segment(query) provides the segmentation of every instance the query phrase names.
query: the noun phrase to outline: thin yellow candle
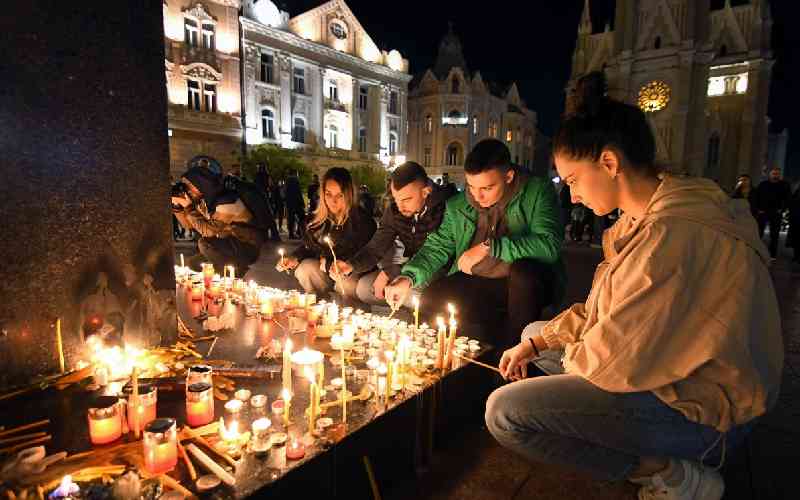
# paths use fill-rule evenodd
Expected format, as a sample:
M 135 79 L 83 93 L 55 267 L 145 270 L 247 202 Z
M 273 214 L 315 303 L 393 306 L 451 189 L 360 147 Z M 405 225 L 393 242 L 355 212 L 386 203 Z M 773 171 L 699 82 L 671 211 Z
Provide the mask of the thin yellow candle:
M 232 280 L 235 279 L 235 268 L 232 264 L 230 267 L 229 265 L 230 273 L 230 277 Z
M 445 368 L 450 370 L 452 363 L 452 352 L 454 347 L 457 329 L 457 324 L 455 320 L 450 320 L 450 332 L 447 343 L 446 351 L 446 355 Z
M 419 298 L 415 296 L 415 297 L 412 298 L 412 302 L 414 307 L 414 311 L 415 329 L 419 329 L 419 309 L 420 303 Z
M 278 253 L 279 251 L 280 258 L 280 262 L 281 266 L 283 266 L 285 261 L 285 252 L 283 248 L 279 248 Z
M 392 382 L 394 368 L 393 364 L 394 355 L 394 351 L 386 351 L 387 365 L 386 388 L 386 395 L 387 405 L 391 392 Z
M 344 342 L 341 345 L 341 361 L 342 369 L 341 367 L 342 387 L 341 391 L 342 407 L 342 421 L 346 426 L 347 418 L 346 395 L 346 361 L 344 347 Z
M 446 328 L 444 320 L 441 316 L 437 318 L 438 331 L 437 340 L 437 357 L 435 365 L 436 368 L 442 368 L 443 364 L 444 350 L 444 346 L 446 335 Z
M 181 253 L 180 256 L 181 266 L 182 268 L 185 267 L 184 254 Z
M 291 402 L 292 396 L 290 391 L 285 388 L 282 391 L 282 397 L 284 401 L 284 413 L 283 418 L 284 422 L 284 426 L 288 428 L 289 423 L 290 419 L 290 414 Z
M 287 338 L 284 348 L 283 357 L 283 369 L 282 378 L 284 392 L 292 393 L 292 363 L 291 359 L 292 355 L 292 340 Z
M 132 372 L 132 395 L 129 403 L 132 404 L 134 409 L 133 414 L 133 420 L 131 423 L 134 429 L 134 434 L 136 439 L 139 439 L 140 435 L 140 413 L 138 379 L 138 367 L 134 366 Z
M 312 434 L 315 426 L 315 412 L 316 390 L 316 376 L 312 370 L 306 367 L 305 374 L 309 381 L 309 391 L 308 428 L 309 434 Z
M 61 320 L 59 317 L 56 321 L 56 326 L 57 346 L 59 358 L 60 372 L 63 373 L 65 372 L 65 359 L 63 349 L 63 344 L 61 330 Z
M 450 315 L 450 321 L 451 323 L 455 321 L 455 314 L 456 310 L 453 304 L 452 303 L 448 303 L 447 307 Z

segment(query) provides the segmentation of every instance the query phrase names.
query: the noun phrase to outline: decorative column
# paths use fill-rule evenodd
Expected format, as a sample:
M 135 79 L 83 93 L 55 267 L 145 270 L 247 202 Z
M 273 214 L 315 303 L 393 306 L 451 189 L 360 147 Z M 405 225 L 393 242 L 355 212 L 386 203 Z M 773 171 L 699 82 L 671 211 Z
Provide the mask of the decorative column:
M 293 121 L 291 106 L 292 82 L 292 70 L 290 57 L 286 54 L 280 54 L 278 57 L 280 75 L 279 120 L 279 137 L 283 147 L 289 147 L 292 137 L 291 137 Z
M 380 146 L 379 151 L 381 159 L 382 159 L 389 154 L 389 132 L 388 105 L 390 88 L 388 85 L 382 84 L 380 87 L 380 117 L 379 121 L 380 133 Z
M 313 108 L 312 113 L 314 117 L 313 120 L 313 129 L 316 135 L 316 144 L 320 146 L 325 146 L 324 131 L 324 90 L 325 68 L 320 66 L 314 76 L 316 79 L 312 104 Z
M 351 123 L 351 135 L 352 139 L 351 144 L 351 152 L 353 153 L 353 157 L 359 157 L 359 133 L 360 125 L 359 121 L 360 115 L 360 110 L 359 106 L 360 98 L 360 85 L 357 77 L 352 77 L 352 96 L 350 113 Z

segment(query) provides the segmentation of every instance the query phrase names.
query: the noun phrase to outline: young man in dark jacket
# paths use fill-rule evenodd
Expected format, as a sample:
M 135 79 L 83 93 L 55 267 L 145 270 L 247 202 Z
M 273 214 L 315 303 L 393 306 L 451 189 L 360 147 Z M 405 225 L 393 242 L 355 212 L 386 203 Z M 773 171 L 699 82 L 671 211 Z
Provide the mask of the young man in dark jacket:
M 448 200 L 442 223 L 410 261 L 403 266 L 400 276 L 385 291 L 388 303 L 396 304 L 407 296 L 411 288 L 424 288 L 422 299 L 423 313 L 429 321 L 446 312 L 446 303 L 454 303 L 458 309 L 459 326 L 466 326 L 470 336 L 479 336 L 503 348 L 517 343 L 523 327 L 540 318 L 542 309 L 549 304 L 560 302 L 565 282 L 565 272 L 560 258 L 563 234 L 558 198 L 550 179 L 528 176 L 512 169 L 508 147 L 497 139 L 487 139 L 478 143 L 465 160 L 466 190 Z M 448 266 L 448 276 L 431 283 L 432 277 Z
M 782 220 L 783 210 L 787 208 L 791 195 L 791 187 L 789 183 L 781 178 L 781 169 L 773 168 L 770 172 L 768 179 L 760 183 L 757 190 L 757 200 L 759 233 L 762 238 L 768 224 L 770 231 L 770 239 L 769 250 L 773 260 L 777 256 L 780 228 Z
M 351 259 L 338 261 L 339 272 L 346 275 L 364 273 L 379 265 L 380 269 L 366 274 L 359 279 L 356 292 L 360 301 L 374 306 L 385 302 L 384 290 L 387 284 L 399 276 L 402 265 L 396 262 L 394 258 L 397 251 L 395 241 L 399 240 L 403 247 L 403 258 L 407 260 L 415 255 L 424 243 L 428 235 L 439 227 L 445 211 L 445 202 L 455 192 L 434 184 L 428 177 L 423 167 L 414 162 L 406 162 L 397 168 L 390 176 L 389 189 L 394 200 L 384 212 L 378 229 L 368 244 Z M 406 303 L 411 300 L 408 296 Z

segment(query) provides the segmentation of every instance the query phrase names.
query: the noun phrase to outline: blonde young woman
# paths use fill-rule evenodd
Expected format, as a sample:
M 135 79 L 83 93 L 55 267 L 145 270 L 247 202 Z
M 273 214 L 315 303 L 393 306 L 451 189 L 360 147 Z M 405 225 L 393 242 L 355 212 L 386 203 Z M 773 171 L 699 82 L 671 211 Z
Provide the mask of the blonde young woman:
M 314 293 L 323 297 L 335 290 L 347 299 L 355 299 L 356 286 L 361 274 L 352 274 L 348 276 L 341 276 L 337 273 L 331 273 L 334 252 L 337 259 L 346 260 L 350 259 L 369 242 L 378 227 L 373 217 L 360 210 L 356 202 L 354 185 L 349 171 L 343 168 L 337 167 L 328 170 L 323 177 L 320 186 L 321 194 L 319 203 L 311 221 L 307 224 L 302 244 L 289 256 L 278 261 L 276 268 L 280 271 L 293 270 L 298 282 L 307 293 Z M 332 253 L 326 238 L 330 240 L 333 249 Z

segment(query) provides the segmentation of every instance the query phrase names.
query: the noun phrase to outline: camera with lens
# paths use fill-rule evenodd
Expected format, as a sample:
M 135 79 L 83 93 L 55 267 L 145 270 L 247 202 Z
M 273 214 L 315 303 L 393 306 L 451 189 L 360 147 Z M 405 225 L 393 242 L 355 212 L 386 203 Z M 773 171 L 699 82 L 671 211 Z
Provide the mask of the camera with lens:
M 170 196 L 175 198 L 188 197 L 188 193 L 187 186 L 181 181 L 177 181 L 171 188 Z M 184 208 L 179 205 L 172 204 L 173 210 L 181 210 Z

